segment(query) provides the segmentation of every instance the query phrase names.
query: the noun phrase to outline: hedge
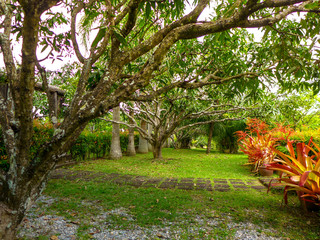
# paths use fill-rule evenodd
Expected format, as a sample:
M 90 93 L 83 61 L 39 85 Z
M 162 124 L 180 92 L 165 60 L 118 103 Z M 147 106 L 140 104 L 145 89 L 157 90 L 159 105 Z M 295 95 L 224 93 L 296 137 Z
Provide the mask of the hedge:
M 89 132 L 83 132 L 78 138 L 72 147 L 70 151 L 73 160 L 83 160 L 94 157 L 97 158 L 103 158 L 109 153 L 111 144 L 112 133 L 109 131 L 105 132 L 97 132 L 93 133 Z M 34 132 L 32 141 L 32 145 L 30 151 L 32 159 L 37 152 L 39 148 L 53 136 L 53 127 L 49 124 L 45 124 L 35 121 L 34 124 Z M 1 127 L 0 130 L 0 168 L 7 171 L 9 167 L 6 151 L 2 134 Z M 122 150 L 124 153 L 127 149 L 128 141 L 128 132 L 120 132 L 120 141 Z M 139 134 L 135 133 L 135 142 L 138 142 L 138 135 Z
M 300 130 L 292 131 L 290 134 L 288 138 L 289 140 L 293 141 L 293 147 L 295 148 L 297 142 L 303 142 L 307 145 L 312 137 L 313 142 L 317 144 L 318 145 L 320 145 L 320 129 L 317 130 L 313 130 L 299 131 Z M 276 148 L 286 154 L 289 154 L 289 152 L 286 148 L 287 143 L 286 139 L 286 135 L 281 132 L 277 132 L 273 134 L 273 136 L 278 138 L 282 138 L 282 140 L 279 140 L 278 139 Z
M 88 132 L 83 132 L 79 137 L 73 146 L 70 151 L 73 159 L 82 160 L 93 157 L 98 158 L 103 158 L 109 153 L 111 145 L 111 140 L 112 136 L 111 132 L 98 132 L 94 133 Z M 126 152 L 128 144 L 128 132 L 120 132 L 120 143 L 122 152 Z M 138 142 L 138 134 L 135 134 L 135 142 Z

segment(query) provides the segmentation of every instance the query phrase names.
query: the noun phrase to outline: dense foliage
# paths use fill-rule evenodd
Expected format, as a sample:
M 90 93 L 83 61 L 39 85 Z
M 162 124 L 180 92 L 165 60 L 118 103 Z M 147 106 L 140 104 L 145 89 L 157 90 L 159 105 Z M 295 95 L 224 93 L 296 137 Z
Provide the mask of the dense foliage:
M 263 165 L 270 163 L 274 161 L 275 155 L 273 149 L 275 148 L 289 154 L 288 150 L 286 150 L 287 142 L 290 141 L 293 147 L 296 148 L 297 143 L 300 142 L 308 143 L 314 134 L 316 137 L 314 142 L 319 142 L 319 130 L 299 131 L 295 131 L 288 126 L 284 126 L 280 124 L 273 128 L 264 122 L 258 119 L 249 119 L 247 122 L 247 131 L 237 131 L 238 139 L 241 151 L 248 155 L 248 164 L 253 166 L 253 172 L 258 172 L 258 168 Z
M 293 147 L 292 143 L 289 139 L 287 142 L 287 148 L 289 152 L 289 155 L 283 153 L 277 149 L 273 148 L 273 152 L 278 155 L 274 162 L 267 165 L 269 169 L 274 170 L 280 171 L 280 176 L 278 179 L 279 183 L 274 183 L 273 186 L 285 186 L 284 193 L 285 202 L 287 203 L 287 192 L 291 190 L 297 191 L 300 198 L 301 198 L 305 201 L 312 202 L 320 206 L 320 147 L 311 140 L 308 144 L 302 143 L 301 142 L 296 144 L 296 148 Z
M 81 134 L 73 145 L 70 150 L 71 155 L 73 160 L 85 160 L 88 158 L 99 158 L 106 157 L 110 150 L 112 134 L 111 131 L 106 130 L 108 131 L 91 132 L 87 130 Z M 42 145 L 47 144 L 50 140 L 54 133 L 52 125 L 47 123 L 42 123 L 36 119 L 34 122 L 34 133 L 30 153 L 35 156 Z M 0 129 L 0 168 L 1 168 L 7 171 L 9 168 L 8 157 L 5 148 L 4 142 L 2 136 L 1 127 Z M 124 131 L 120 133 L 121 148 L 124 153 L 127 149 L 128 139 L 128 131 Z M 135 142 L 138 143 L 138 136 L 139 135 L 135 134 Z

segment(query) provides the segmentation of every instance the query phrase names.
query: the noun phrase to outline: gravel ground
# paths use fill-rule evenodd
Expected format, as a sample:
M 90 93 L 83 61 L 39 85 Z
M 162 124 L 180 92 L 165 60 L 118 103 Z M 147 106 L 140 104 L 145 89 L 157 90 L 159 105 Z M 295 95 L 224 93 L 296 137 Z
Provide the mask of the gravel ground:
M 56 199 L 46 196 L 42 196 L 34 206 L 28 212 L 19 231 L 19 237 L 26 239 L 39 239 L 39 236 L 46 236 L 53 240 L 97 239 L 97 240 L 118 239 L 199 239 L 199 235 L 205 237 L 207 233 L 215 233 L 216 239 L 239 239 L 248 240 L 261 239 L 268 240 L 281 239 L 267 235 L 268 231 L 271 233 L 271 230 L 266 230 L 251 223 L 234 223 L 230 217 L 209 218 L 199 215 L 195 216 L 193 224 L 181 222 L 165 222 L 164 226 L 153 226 L 146 228 L 135 226 L 134 221 L 134 217 L 129 214 L 125 208 L 119 208 L 104 212 L 92 218 L 88 224 L 91 227 L 87 229 L 80 229 L 80 219 L 71 221 L 56 215 L 50 215 L 45 211 L 46 207 L 50 206 Z M 111 216 L 116 216 L 124 218 L 130 222 L 128 229 L 124 229 L 113 225 L 113 227 L 110 226 L 112 221 Z M 231 237 L 227 234 L 232 232 L 235 234 Z M 91 204 L 85 202 L 82 204 Z M 88 237 L 80 237 L 83 236 L 90 236 Z

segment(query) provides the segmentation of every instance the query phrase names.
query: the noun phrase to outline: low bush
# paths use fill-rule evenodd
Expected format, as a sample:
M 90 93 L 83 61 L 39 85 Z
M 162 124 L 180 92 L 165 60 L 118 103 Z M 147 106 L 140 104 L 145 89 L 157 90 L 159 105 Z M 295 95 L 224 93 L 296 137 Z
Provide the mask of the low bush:
M 287 145 L 289 140 L 293 149 L 296 149 L 298 143 L 308 144 L 312 138 L 314 143 L 318 143 L 320 140 L 320 130 L 295 131 L 288 126 L 284 126 L 280 124 L 276 125 L 278 126 L 270 129 L 268 125 L 262 121 L 258 119 L 249 119 L 247 122 L 247 131 L 237 131 L 238 139 L 241 151 L 248 155 L 248 164 L 253 164 L 253 172 L 258 172 L 258 168 L 262 165 L 267 164 L 273 162 L 275 155 L 273 149 L 276 149 L 281 152 L 285 154 L 290 154 Z M 315 139 L 313 138 L 313 134 L 315 134 Z
M 3 170 L 8 171 L 9 167 L 8 160 L 7 162 L 7 157 L 4 141 L 2 135 L 2 130 L 0 127 L 0 169 L 5 169 Z
M 31 156 L 29 157 L 33 160 L 41 145 L 50 140 L 50 139 L 53 135 L 53 128 L 51 124 L 43 123 L 37 120 L 34 120 L 34 132 L 31 145 L 30 152 Z M 4 141 L 2 133 L 2 129 L 0 127 L 0 168 L 6 171 L 10 170 L 9 169 L 9 164 Z
M 287 138 L 290 133 L 290 129 L 279 125 L 277 128 L 270 130 L 268 125 L 262 121 L 258 119 L 249 119 L 247 122 L 247 131 L 240 131 L 236 132 L 239 139 L 239 143 L 241 151 L 248 155 L 248 164 L 253 166 L 252 171 L 258 173 L 260 166 L 270 163 L 274 160 L 275 155 L 272 149 L 280 139 Z M 274 136 L 274 132 L 278 133 L 279 137 Z
M 267 167 L 268 169 L 280 171 L 280 176 L 278 179 L 279 183 L 274 183 L 273 186 L 285 186 L 284 197 L 286 204 L 287 202 L 287 192 L 291 190 L 297 191 L 300 198 L 305 201 L 312 202 L 320 206 L 320 147 L 316 144 L 312 140 L 307 144 L 300 142 L 296 144 L 296 148 L 295 150 L 290 140 L 287 141 L 287 148 L 290 154 L 286 154 L 274 148 L 273 150 L 278 156 L 273 163 L 268 164 Z
M 73 160 L 84 160 L 93 157 L 97 158 L 104 157 L 108 154 L 110 150 L 112 134 L 111 131 L 101 132 L 93 132 L 84 131 L 78 138 L 70 150 L 71 155 Z M 31 149 L 30 148 L 31 159 L 33 159 L 41 146 L 50 140 L 53 135 L 54 130 L 51 124 L 41 122 L 37 120 L 34 120 L 34 131 Z M 6 151 L 1 128 L 0 129 L 0 168 L 8 171 L 9 167 L 8 158 Z M 126 151 L 128 142 L 128 132 L 122 132 L 120 135 L 120 142 L 123 153 Z M 135 133 L 135 142 L 139 141 L 138 140 L 138 135 L 139 134 Z
M 91 157 L 100 158 L 106 157 L 110 150 L 111 145 L 112 133 L 109 131 L 105 132 L 83 132 L 72 147 L 70 151 L 73 159 L 80 160 L 84 160 Z M 126 152 L 128 144 L 128 132 L 120 132 L 120 143 L 122 152 Z M 135 133 L 135 142 L 138 142 L 138 134 Z

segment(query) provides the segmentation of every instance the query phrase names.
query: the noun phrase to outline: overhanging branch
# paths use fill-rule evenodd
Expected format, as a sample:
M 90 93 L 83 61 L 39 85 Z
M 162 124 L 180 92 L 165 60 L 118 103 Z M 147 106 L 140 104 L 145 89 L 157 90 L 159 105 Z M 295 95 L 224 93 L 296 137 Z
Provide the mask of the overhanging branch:
M 64 96 L 66 92 L 66 91 L 61 89 L 58 87 L 52 85 L 48 85 L 48 89 L 50 93 L 58 92 L 56 93 L 60 96 Z M 36 90 L 45 92 L 44 87 L 43 89 L 43 84 L 41 82 L 37 82 L 35 85 L 35 88 Z

